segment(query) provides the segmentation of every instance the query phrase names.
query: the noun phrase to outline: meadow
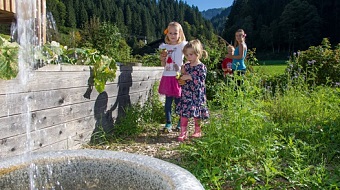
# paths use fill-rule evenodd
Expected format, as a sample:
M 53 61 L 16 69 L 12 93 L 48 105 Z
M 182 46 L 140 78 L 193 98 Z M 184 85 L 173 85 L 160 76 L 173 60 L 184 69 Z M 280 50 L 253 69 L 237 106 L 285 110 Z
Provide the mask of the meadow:
M 235 85 L 232 80 L 227 84 L 224 79 L 214 78 L 212 87 L 213 95 L 208 102 L 211 116 L 203 127 L 204 134 L 202 138 L 181 143 L 178 148 L 180 152 L 180 158 L 166 160 L 185 168 L 197 177 L 206 189 L 340 189 L 340 116 L 340 88 L 335 85 L 316 85 L 322 76 L 318 76 L 315 72 L 320 65 L 305 64 L 306 69 L 300 66 L 299 59 L 303 60 L 303 54 L 300 58 L 295 58 L 284 64 L 268 64 L 254 67 L 253 72 L 248 72 L 243 79 L 244 83 L 243 87 L 235 90 Z M 150 126 L 163 121 L 163 107 L 155 90 L 154 95 L 143 108 L 129 109 L 129 113 L 122 125 L 118 125 L 125 134 L 137 135 Z M 137 127 L 123 128 L 132 125 Z
M 285 70 L 287 67 L 287 60 L 265 60 L 263 61 L 259 61 L 259 65 L 253 66 L 254 70 L 258 73 L 263 73 L 261 74 L 272 76 L 276 75 L 283 74 Z

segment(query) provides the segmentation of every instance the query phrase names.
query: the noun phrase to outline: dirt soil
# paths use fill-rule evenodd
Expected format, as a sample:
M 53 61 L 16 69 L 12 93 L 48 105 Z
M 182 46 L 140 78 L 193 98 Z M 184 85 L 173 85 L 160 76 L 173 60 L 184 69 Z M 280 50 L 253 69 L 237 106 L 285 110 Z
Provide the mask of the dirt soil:
M 139 135 L 135 137 L 132 137 L 121 142 L 111 143 L 110 145 L 96 146 L 89 146 L 87 145 L 83 148 L 89 148 L 106 150 L 119 151 L 138 154 L 145 155 L 157 158 L 174 163 L 175 162 L 180 162 L 181 158 L 180 159 L 180 154 L 178 149 L 181 143 L 176 140 L 180 132 L 173 131 L 169 133 L 164 133 L 162 129 L 164 125 L 159 125 L 158 129 L 153 129 L 155 130 L 150 129 Z M 189 137 L 193 132 L 193 124 L 189 124 L 188 130 L 189 132 Z M 189 143 L 190 139 L 185 141 L 185 143 Z

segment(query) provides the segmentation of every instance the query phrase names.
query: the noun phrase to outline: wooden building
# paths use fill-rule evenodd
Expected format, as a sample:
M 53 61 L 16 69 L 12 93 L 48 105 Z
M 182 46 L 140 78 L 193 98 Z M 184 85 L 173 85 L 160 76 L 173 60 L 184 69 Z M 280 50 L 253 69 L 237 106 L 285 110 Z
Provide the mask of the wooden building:
M 39 40 L 39 42 L 38 42 L 40 45 L 45 43 L 46 41 L 46 0 L 36 0 L 36 13 L 34 13 L 37 26 L 36 28 L 37 36 Z M 16 22 L 16 15 L 18 6 L 16 6 L 16 0 L 0 0 L 0 24 L 2 24 Z M 33 0 L 31 1 L 34 2 Z

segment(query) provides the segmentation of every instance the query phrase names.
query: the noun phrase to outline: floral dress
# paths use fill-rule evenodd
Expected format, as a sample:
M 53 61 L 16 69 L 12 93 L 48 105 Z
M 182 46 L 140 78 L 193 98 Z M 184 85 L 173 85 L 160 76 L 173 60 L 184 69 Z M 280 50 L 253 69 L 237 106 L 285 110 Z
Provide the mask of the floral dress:
M 190 63 L 185 63 L 184 67 L 186 74 L 190 74 L 193 80 L 187 80 L 185 84 L 182 87 L 182 91 L 180 101 L 176 108 L 176 113 L 183 117 L 191 118 L 192 117 L 203 119 L 209 118 L 209 113 L 206 102 L 206 93 L 205 82 L 207 71 L 206 67 L 202 62 L 196 66 L 190 66 Z

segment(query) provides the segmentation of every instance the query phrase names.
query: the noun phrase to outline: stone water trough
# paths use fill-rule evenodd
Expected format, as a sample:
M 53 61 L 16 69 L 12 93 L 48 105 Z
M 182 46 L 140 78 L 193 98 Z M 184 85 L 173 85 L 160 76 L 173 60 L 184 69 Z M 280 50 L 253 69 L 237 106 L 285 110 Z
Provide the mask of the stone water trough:
M 97 150 L 81 149 L 79 150 L 66 150 L 51 152 L 41 152 L 6 158 L 0 161 L 0 190 L 7 190 L 46 189 L 81 190 L 87 189 L 100 190 L 104 189 L 125 190 L 202 190 L 204 189 L 200 182 L 188 171 L 176 165 L 151 157 L 128 153 L 102 150 Z

